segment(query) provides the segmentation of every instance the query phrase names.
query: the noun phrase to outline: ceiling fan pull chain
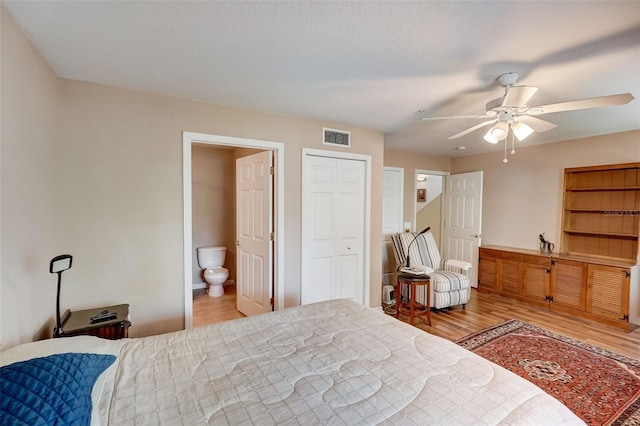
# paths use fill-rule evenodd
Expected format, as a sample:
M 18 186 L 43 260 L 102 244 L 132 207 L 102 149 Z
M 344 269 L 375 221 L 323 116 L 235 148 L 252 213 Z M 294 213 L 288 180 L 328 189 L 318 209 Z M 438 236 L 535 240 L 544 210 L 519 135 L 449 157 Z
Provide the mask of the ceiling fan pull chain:
M 511 134 L 512 136 L 512 146 L 511 153 L 512 155 L 515 154 L 515 135 L 512 130 Z
M 509 138 L 505 138 L 504 141 L 504 154 L 503 163 L 508 163 L 507 152 L 507 146 L 508 142 L 507 139 Z

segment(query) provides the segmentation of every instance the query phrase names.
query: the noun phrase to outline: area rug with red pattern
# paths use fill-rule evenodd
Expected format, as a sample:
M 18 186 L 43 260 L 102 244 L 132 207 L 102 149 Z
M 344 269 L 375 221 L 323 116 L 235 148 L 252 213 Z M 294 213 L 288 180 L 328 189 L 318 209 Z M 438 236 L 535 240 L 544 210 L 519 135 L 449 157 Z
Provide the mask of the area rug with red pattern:
M 589 425 L 640 425 L 640 361 L 516 320 L 509 320 L 480 331 L 457 341 L 459 345 L 527 379 L 563 403 Z

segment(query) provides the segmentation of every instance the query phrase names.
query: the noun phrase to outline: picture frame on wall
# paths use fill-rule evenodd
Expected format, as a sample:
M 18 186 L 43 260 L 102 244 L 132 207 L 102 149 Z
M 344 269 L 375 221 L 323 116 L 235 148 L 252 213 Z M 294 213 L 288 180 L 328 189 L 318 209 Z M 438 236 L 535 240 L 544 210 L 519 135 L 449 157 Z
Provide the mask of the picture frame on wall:
M 417 189 L 417 202 L 426 202 L 426 189 L 424 188 L 419 188 L 421 189 Z

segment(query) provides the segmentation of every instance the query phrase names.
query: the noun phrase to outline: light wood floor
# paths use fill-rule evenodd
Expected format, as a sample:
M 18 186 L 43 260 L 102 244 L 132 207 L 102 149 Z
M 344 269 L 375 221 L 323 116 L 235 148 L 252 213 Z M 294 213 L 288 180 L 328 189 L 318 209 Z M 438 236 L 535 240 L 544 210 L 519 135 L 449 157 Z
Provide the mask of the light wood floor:
M 605 326 L 574 318 L 546 311 L 540 308 L 498 296 L 477 292 L 474 288 L 470 301 L 464 310 L 459 306 L 445 312 L 432 312 L 432 326 L 428 326 L 422 318 L 416 320 L 414 325 L 428 332 L 453 341 L 480 330 L 508 319 L 518 319 L 543 328 L 640 360 L 640 327 L 628 333 Z M 236 300 L 235 287 L 225 288 L 225 295 L 219 298 L 212 298 L 205 294 L 194 298 L 193 310 L 195 327 L 245 316 L 235 310 Z M 400 316 L 402 320 L 408 321 L 407 317 Z
M 219 297 L 210 297 L 204 290 L 198 291 L 194 291 L 193 306 L 193 327 L 198 327 L 232 319 L 241 318 L 245 316 L 236 309 L 236 297 L 235 286 L 225 286 L 223 296 Z

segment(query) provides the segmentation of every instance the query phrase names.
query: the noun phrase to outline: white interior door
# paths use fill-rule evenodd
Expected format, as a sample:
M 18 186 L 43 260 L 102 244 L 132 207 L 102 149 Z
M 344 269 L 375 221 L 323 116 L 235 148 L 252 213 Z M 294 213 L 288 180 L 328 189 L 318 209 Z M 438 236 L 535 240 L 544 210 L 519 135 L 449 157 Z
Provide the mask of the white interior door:
M 365 161 L 309 155 L 303 155 L 302 204 L 302 266 L 301 303 L 305 304 L 339 298 L 350 298 L 364 305 L 364 259 L 365 199 Z
M 383 171 L 383 225 L 382 270 L 383 275 L 382 280 L 383 285 L 388 285 L 393 283 L 394 275 L 397 266 L 395 260 L 390 235 L 402 232 L 403 228 L 404 178 L 404 168 L 385 167 Z
M 272 172 L 272 151 L 266 151 L 246 157 L 236 159 L 236 199 L 237 231 L 236 251 L 237 307 L 239 311 L 248 316 L 272 311 L 272 291 L 273 273 L 272 258 L 273 242 L 271 238 L 273 229 L 272 213 L 273 209 L 272 204 L 273 179 Z
M 473 267 L 470 273 L 470 282 L 473 287 L 477 287 L 478 271 L 478 251 L 481 241 L 482 197 L 482 189 L 483 171 L 473 172 L 450 175 L 445 177 L 445 198 L 443 232 L 443 258 L 462 260 L 472 263 Z
M 385 167 L 383 171 L 383 235 L 386 241 L 389 235 L 402 232 L 403 224 L 403 202 L 404 184 L 404 169 L 392 167 Z

